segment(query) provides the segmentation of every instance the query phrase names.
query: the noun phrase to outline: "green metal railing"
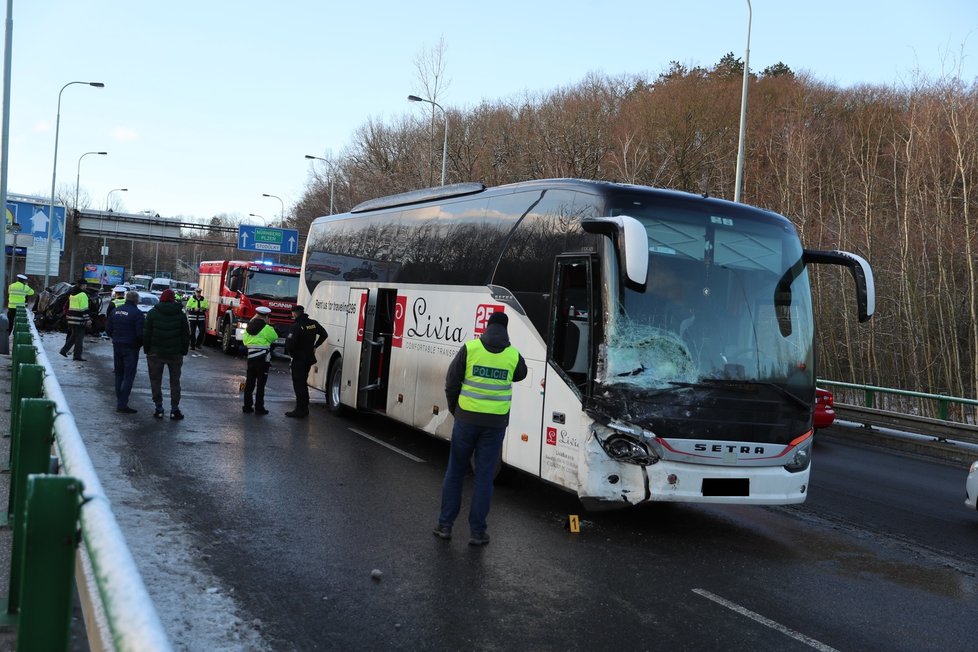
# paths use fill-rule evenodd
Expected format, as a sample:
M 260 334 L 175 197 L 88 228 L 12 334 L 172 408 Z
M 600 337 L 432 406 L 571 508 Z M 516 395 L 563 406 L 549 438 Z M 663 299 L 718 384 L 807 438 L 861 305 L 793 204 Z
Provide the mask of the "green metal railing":
M 0 622 L 15 627 L 18 651 L 68 650 L 71 636 L 71 616 L 77 571 L 90 648 L 155 652 L 168 652 L 171 647 L 102 489 L 59 384 L 25 308 L 21 307 L 16 311 L 11 358 L 10 488 L 7 512 L 1 520 L 12 529 L 10 581 L 6 601 L 0 600 Z M 52 446 L 58 454 L 65 475 L 50 475 Z
M 820 386 L 837 387 L 853 391 L 849 394 L 854 397 L 862 392 L 862 406 L 869 408 L 878 408 L 898 412 L 906 412 L 907 403 L 898 406 L 905 409 L 894 410 L 892 404 L 877 405 L 879 396 L 893 396 L 916 399 L 919 407 L 919 416 L 931 417 L 945 421 L 953 421 L 972 424 L 976 422 L 974 410 L 968 411 L 964 409 L 965 405 L 978 408 L 978 400 L 948 396 L 944 394 L 936 394 L 889 388 L 822 379 L 818 379 L 816 384 Z M 952 419 L 951 406 L 961 406 L 956 419 Z

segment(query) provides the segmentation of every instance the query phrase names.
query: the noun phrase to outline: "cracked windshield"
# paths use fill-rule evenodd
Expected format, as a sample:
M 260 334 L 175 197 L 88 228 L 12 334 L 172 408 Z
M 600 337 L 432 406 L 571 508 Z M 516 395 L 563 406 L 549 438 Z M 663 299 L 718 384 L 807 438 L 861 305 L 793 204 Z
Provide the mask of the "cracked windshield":
M 648 282 L 644 292 L 625 288 L 620 310 L 611 310 L 607 346 L 599 381 L 631 390 L 661 390 L 694 385 L 744 381 L 770 383 L 800 389 L 811 383 L 812 318 L 807 274 L 801 263 L 802 250 L 791 226 L 776 218 L 717 215 L 675 208 L 643 207 L 641 201 L 619 207 L 616 214 L 627 214 L 640 220 L 647 229 L 649 257 Z

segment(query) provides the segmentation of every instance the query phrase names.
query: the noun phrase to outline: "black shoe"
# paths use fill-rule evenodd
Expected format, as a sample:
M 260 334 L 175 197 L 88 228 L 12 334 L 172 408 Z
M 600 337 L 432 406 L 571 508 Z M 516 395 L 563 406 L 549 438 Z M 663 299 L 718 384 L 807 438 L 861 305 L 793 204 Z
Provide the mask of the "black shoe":
M 432 531 L 433 535 L 444 540 L 450 540 L 452 537 L 452 526 L 439 524 Z
M 162 419 L 164 416 L 164 411 L 162 407 L 157 407 L 154 412 L 153 417 L 157 419 Z
M 117 412 L 127 414 L 134 414 L 138 412 L 137 410 L 127 406 L 123 407 L 118 407 L 116 410 Z
M 256 416 L 263 416 L 269 414 L 268 410 L 264 408 L 255 408 L 254 412 Z
M 308 417 L 308 410 L 303 410 L 296 409 L 285 413 L 285 416 L 292 418 L 299 418 L 299 419 Z
M 242 412 L 245 413 L 251 413 L 255 410 L 250 406 L 243 406 L 242 408 Z
M 61 356 L 67 358 L 68 356 L 66 351 L 62 350 L 58 352 Z
M 489 544 L 490 538 L 487 532 L 477 533 L 473 532 L 470 537 L 469 544 L 471 546 L 483 546 Z
M 184 415 L 182 413 L 179 409 L 173 409 L 170 413 L 170 420 L 180 420 L 184 419 Z
M 73 358 L 73 361 L 87 361 L 87 359 L 82 357 L 77 357 Z

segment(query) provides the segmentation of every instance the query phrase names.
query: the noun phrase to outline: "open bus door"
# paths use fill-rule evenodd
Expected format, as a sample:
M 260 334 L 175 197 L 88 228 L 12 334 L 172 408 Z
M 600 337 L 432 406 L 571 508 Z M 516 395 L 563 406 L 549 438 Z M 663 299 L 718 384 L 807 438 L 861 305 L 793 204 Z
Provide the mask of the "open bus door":
M 387 392 L 393 324 L 392 312 L 383 308 L 395 300 L 393 289 L 373 292 L 366 288 L 350 288 L 349 303 L 358 306 L 358 310 L 348 316 L 342 374 L 341 403 L 365 410 L 386 411 Z
M 543 428 L 545 436 L 542 446 L 540 476 L 565 488 L 576 486 L 578 482 L 577 464 L 586 434 L 581 419 L 581 405 L 589 389 L 593 367 L 596 312 L 599 306 L 594 278 L 596 262 L 590 255 L 561 255 L 556 258 L 551 303 L 546 372 L 546 388 L 543 410 Z

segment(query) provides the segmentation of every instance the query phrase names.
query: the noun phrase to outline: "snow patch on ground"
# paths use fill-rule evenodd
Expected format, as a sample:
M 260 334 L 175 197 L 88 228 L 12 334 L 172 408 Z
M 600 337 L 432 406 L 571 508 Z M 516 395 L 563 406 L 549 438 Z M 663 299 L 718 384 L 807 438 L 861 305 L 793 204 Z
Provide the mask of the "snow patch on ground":
M 102 392 L 80 392 L 76 388 L 87 381 L 79 375 L 78 383 L 72 382 L 73 366 L 57 354 L 65 336 L 55 333 L 43 333 L 42 340 L 80 429 L 85 435 L 85 444 L 126 541 L 174 650 L 219 652 L 240 650 L 265 651 L 273 649 L 262 639 L 260 631 L 261 621 L 243 614 L 236 603 L 232 591 L 209 571 L 204 563 L 206 559 L 196 547 L 190 534 L 183 524 L 165 511 L 159 497 L 132 480 L 138 472 L 138 462 L 120 456 L 117 435 L 82 422 L 86 416 L 114 408 L 114 398 Z M 86 338 L 85 350 L 102 348 L 90 338 Z

